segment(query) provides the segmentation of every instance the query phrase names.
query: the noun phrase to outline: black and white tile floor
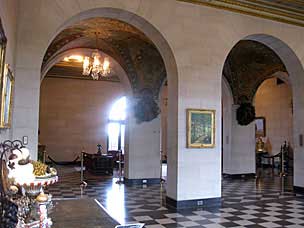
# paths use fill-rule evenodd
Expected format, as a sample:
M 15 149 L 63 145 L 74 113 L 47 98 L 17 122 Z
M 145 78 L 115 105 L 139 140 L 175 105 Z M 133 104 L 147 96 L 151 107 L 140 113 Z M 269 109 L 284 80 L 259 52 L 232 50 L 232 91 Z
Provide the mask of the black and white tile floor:
M 223 178 L 222 202 L 222 206 L 215 208 L 211 208 L 192 210 L 175 210 L 165 206 L 165 185 L 139 186 L 134 186 L 130 187 L 123 185 L 116 184 L 116 178 L 95 176 L 86 173 L 86 180 L 88 185 L 82 192 L 79 186 L 79 174 L 72 168 L 60 168 L 59 173 L 61 174 L 59 183 L 49 188 L 49 191 L 55 199 L 84 198 L 92 198 L 97 199 L 110 215 L 120 223 L 128 223 L 141 222 L 145 223 L 147 228 L 178 227 L 204 227 L 209 228 L 232 227 L 304 227 L 304 195 L 292 193 L 292 184 L 291 177 L 284 178 L 284 181 L 275 174 L 271 173 L 262 178 L 253 179 L 233 179 Z

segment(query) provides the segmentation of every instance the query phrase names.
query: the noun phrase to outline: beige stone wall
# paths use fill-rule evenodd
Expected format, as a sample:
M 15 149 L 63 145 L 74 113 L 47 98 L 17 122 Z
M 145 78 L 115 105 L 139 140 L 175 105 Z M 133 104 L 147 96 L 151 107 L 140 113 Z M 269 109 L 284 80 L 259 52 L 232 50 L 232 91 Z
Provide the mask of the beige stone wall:
M 0 16 L 6 37 L 7 37 L 7 46 L 6 50 L 5 63 L 9 64 L 14 75 L 15 73 L 15 60 L 16 38 L 16 34 L 17 28 L 16 24 L 17 20 L 17 1 L 15 0 L 0 0 Z M 11 138 L 12 132 L 10 129 L 1 129 L 0 132 L 0 141 L 6 140 Z
M 34 158 L 37 145 L 38 116 L 41 64 L 45 51 L 52 40 L 61 29 L 68 25 L 85 18 L 100 16 L 119 19 L 135 26 L 146 34 L 156 45 L 164 59 L 168 73 L 169 97 L 168 111 L 173 114 L 168 117 L 168 154 L 172 158 L 168 163 L 168 177 L 167 194 L 172 198 L 180 200 L 221 197 L 221 87 L 222 71 L 225 60 L 229 52 L 238 41 L 252 34 L 267 34 L 259 40 L 272 46 L 285 64 L 294 87 L 294 102 L 295 108 L 294 119 L 297 123 L 294 138 L 298 140 L 300 134 L 304 132 L 304 100 L 303 91 L 304 79 L 301 64 L 304 60 L 303 38 L 304 34 L 303 28 L 254 17 L 202 6 L 179 2 L 172 0 L 118 0 L 106 1 L 68 0 L 59 2 L 52 0 L 39 1 L 33 0 L 19 1 L 18 40 L 17 39 L 18 54 L 16 60 L 16 83 L 19 99 L 15 106 L 16 119 L 13 133 L 16 138 L 27 133 Z M 216 147 L 209 149 L 186 149 L 186 108 L 211 109 L 216 110 Z M 295 139 L 295 185 L 304 187 L 304 156 L 303 149 Z M 291 52 L 286 51 L 287 45 L 294 51 L 298 58 Z M 27 122 L 22 122 L 23 116 L 27 116 Z M 274 41 L 273 36 L 284 42 Z
M 277 85 L 277 78 L 272 78 L 263 82 L 257 91 L 255 98 L 256 116 L 265 117 L 266 121 L 266 136 L 267 148 L 269 152 L 273 154 L 277 154 L 280 150 L 280 146 L 286 141 L 293 143 L 293 128 L 292 123 L 293 119 L 292 112 L 292 99 L 291 88 L 287 84 L 283 84 Z
M 109 112 L 113 103 L 122 96 L 124 96 L 124 92 L 121 83 L 83 80 L 62 79 L 54 78 L 45 78 L 41 85 L 40 108 L 40 119 L 39 123 L 40 129 L 40 143 L 47 145 L 47 153 L 56 160 L 61 161 L 71 161 L 80 153 L 83 147 L 87 153 L 93 153 L 97 152 L 96 146 L 99 142 L 102 145 L 105 153 L 107 146 L 107 131 L 106 133 Z

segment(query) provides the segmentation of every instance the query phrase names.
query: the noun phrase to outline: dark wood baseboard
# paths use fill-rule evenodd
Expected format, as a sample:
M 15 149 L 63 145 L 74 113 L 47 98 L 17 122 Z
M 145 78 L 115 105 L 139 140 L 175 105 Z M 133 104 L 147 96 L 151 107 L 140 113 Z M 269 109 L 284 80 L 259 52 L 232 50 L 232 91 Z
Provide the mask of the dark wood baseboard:
M 304 187 L 294 186 L 293 185 L 294 192 L 297 193 L 304 194 Z
M 255 173 L 251 173 L 237 174 L 229 174 L 223 173 L 224 176 L 232 179 L 245 179 L 256 178 L 256 174 Z
M 150 178 L 136 179 L 132 179 L 124 178 L 124 184 L 129 185 L 129 186 L 132 185 L 144 185 L 159 184 L 161 183 L 161 179 L 159 178 Z
M 166 206 L 170 208 L 179 209 L 198 208 L 208 208 L 212 207 L 212 208 L 221 206 L 221 199 L 220 197 L 218 198 L 202 199 L 188 200 L 177 201 L 167 196 L 166 199 Z

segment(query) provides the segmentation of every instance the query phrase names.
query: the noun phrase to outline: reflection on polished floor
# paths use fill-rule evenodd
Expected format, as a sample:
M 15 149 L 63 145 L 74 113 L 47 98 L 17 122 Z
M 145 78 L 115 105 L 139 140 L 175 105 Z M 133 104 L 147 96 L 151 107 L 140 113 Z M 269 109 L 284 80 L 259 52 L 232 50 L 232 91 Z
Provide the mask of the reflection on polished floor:
M 53 224 L 51 228 L 66 228 L 71 227 L 76 228 L 89 228 L 87 227 L 102 228 L 115 227 L 119 223 L 113 219 L 105 212 L 97 204 L 94 199 L 79 199 L 75 200 L 71 199 L 69 200 L 57 200 L 53 202 L 54 206 L 52 210 L 51 210 L 49 214 L 52 219 Z
M 59 168 L 60 177 L 60 181 L 57 185 L 50 187 L 49 191 L 52 193 L 57 202 L 68 199 L 90 200 L 95 199 L 99 202 L 100 206 L 105 209 L 107 213 L 119 223 L 123 224 L 126 223 L 143 222 L 148 227 L 244 227 L 304 227 L 304 195 L 296 194 L 292 191 L 292 177 L 288 176 L 282 179 L 279 177 L 277 172 L 270 169 L 259 170 L 260 178 L 238 179 L 234 179 L 227 177 L 223 177 L 222 206 L 215 208 L 209 208 L 193 210 L 175 210 L 166 206 L 165 201 L 165 184 L 146 186 L 128 186 L 116 184 L 117 179 L 106 176 L 93 176 L 86 173 L 86 179 L 88 186 L 82 192 L 79 186 L 79 175 L 73 167 L 66 168 Z M 96 210 L 94 207 L 88 210 Z

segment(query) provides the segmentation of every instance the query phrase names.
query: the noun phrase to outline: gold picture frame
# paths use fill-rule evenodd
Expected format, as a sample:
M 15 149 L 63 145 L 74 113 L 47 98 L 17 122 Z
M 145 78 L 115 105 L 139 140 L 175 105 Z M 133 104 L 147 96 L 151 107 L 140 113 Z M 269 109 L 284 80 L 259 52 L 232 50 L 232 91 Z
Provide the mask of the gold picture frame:
M 265 117 L 256 117 L 255 122 L 255 132 L 256 138 L 262 137 L 266 137 L 266 121 Z
M 1 41 L 1 34 L 0 37 L 0 80 L 3 76 L 5 63 L 5 54 L 6 44 L 2 42 Z
M 187 148 L 214 148 L 215 146 L 215 110 L 201 109 L 187 109 Z
M 0 81 L 2 81 L 3 75 L 4 74 L 5 62 L 6 45 L 7 41 L 2 24 L 1 19 L 0 17 Z M 2 88 L 1 84 L 0 86 L 0 90 Z
M 5 64 L 4 74 L 3 75 L 1 83 L 2 84 L 1 103 L 1 118 L 0 124 L 1 122 L 1 128 L 10 128 L 11 126 L 12 112 L 13 94 L 14 82 L 14 78 L 11 70 L 10 69 L 8 64 Z

